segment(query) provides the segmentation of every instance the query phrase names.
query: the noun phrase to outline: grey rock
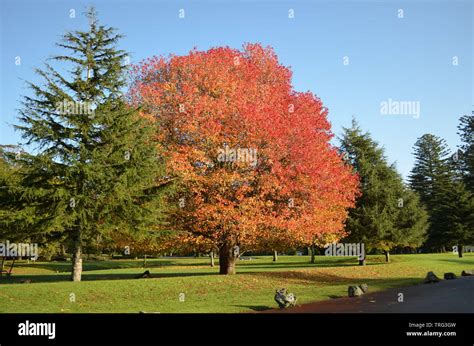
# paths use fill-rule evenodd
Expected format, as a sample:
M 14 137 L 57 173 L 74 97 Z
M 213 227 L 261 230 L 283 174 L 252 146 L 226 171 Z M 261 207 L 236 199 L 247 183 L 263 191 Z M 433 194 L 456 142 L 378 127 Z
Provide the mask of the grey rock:
M 351 297 L 355 297 L 360 296 L 364 294 L 363 290 L 358 286 L 349 286 L 348 289 L 348 296 Z
M 424 283 L 436 283 L 440 281 L 440 279 L 431 271 L 427 273 L 427 275 L 424 280 Z
M 363 292 L 364 294 L 368 292 L 368 285 L 366 283 L 362 283 L 364 284 L 359 285 L 359 287 Z
M 297 298 L 296 297 L 293 293 L 288 292 L 286 288 L 282 288 L 278 290 L 277 289 L 274 298 L 275 300 L 279 306 L 279 308 L 285 308 L 296 305 Z
M 444 279 L 447 280 L 452 280 L 457 278 L 457 277 L 454 273 L 450 272 L 446 273 L 444 273 Z

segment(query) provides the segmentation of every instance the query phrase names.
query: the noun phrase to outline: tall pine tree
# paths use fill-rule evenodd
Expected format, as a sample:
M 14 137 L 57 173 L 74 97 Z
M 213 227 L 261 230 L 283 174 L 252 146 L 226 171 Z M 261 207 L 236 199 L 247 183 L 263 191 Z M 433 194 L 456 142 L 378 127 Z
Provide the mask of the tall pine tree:
M 443 234 L 443 238 L 447 246 L 457 246 L 459 257 L 463 257 L 463 245 L 471 245 L 474 241 L 474 201 L 473 194 L 466 188 L 465 183 L 461 180 L 454 180 L 450 189 L 446 193 L 443 200 L 440 202 L 439 213 L 443 216 L 439 221 L 440 227 L 444 230 Z
M 154 223 L 159 191 L 165 182 L 159 176 L 161 170 L 153 137 L 153 126 L 125 102 L 121 91 L 126 85 L 127 67 L 124 61 L 128 54 L 116 48 L 121 36 L 112 28 L 98 24 L 94 8 L 87 12 L 89 26 L 87 31 L 74 31 L 66 33 L 58 46 L 67 51 L 62 55 L 55 56 L 51 59 L 69 71 L 63 74 L 49 64 L 43 69 L 37 69 L 37 73 L 44 78 L 44 85 L 29 83 L 34 96 L 24 98 L 20 119 L 22 124 L 17 126 L 28 145 L 36 145 L 36 154 L 23 154 L 20 159 L 23 171 L 22 182 L 22 202 L 17 204 L 19 214 L 23 211 L 25 202 L 38 215 L 32 228 L 38 233 L 60 232 L 68 236 L 72 246 L 72 281 L 80 281 L 82 270 L 82 250 L 85 242 L 103 232 L 119 229 L 124 229 L 136 231 L 149 229 Z
M 447 244 L 448 240 L 445 227 L 443 221 L 446 216 L 445 211 L 441 206 L 447 194 L 451 188 L 454 176 L 454 169 L 450 155 L 450 152 L 445 140 L 431 134 L 425 134 L 416 141 L 414 149 L 415 163 L 409 177 L 410 184 L 413 190 L 417 191 L 423 204 L 429 213 L 430 226 L 428 232 L 428 238 L 425 244 L 427 248 L 433 250 L 438 249 L 444 249 Z
M 450 187 L 441 201 L 440 208 L 440 212 L 443 217 L 440 221 L 445 230 L 445 237 L 448 245 L 452 246 L 457 245 L 459 257 L 463 257 L 463 245 L 470 245 L 474 243 L 474 111 L 473 114 L 461 116 L 458 128 L 460 137 L 462 143 L 458 150 L 451 158 L 450 163 L 454 168 L 455 173 Z
M 356 202 L 356 207 L 349 210 L 349 217 L 346 224 L 346 228 L 350 233 L 348 240 L 354 242 L 363 242 L 368 249 L 379 249 L 385 253 L 387 262 L 389 259 L 389 252 L 393 247 L 404 246 L 417 247 L 423 241 L 427 226 L 427 216 L 420 204 L 417 196 L 405 186 L 401 177 L 393 165 L 389 165 L 384 155 L 384 151 L 371 137 L 369 133 L 363 133 L 354 119 L 351 128 L 345 128 L 341 143 L 341 148 L 349 162 L 360 176 L 361 186 L 361 195 Z M 360 264 L 365 264 L 362 260 Z
M 15 164 L 15 158 L 20 152 L 19 147 L 8 145 L 1 145 L 0 148 L 0 242 L 23 240 L 20 231 L 26 228 L 24 223 L 28 218 L 23 218 L 18 215 L 15 207 L 12 207 L 14 201 L 16 202 L 20 200 L 20 191 L 19 187 L 20 171 L 21 167 Z M 24 208 L 28 207 L 25 203 Z
M 460 122 L 458 127 L 460 138 L 462 143 L 458 157 L 460 162 L 460 170 L 467 188 L 470 192 L 474 194 L 474 110 L 471 115 L 465 115 L 460 118 Z

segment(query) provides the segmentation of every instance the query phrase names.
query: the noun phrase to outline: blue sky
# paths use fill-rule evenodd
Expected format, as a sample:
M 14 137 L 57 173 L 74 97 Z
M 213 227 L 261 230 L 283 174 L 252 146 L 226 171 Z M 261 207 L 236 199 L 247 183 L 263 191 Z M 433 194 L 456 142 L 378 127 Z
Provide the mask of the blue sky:
M 126 36 L 122 41 L 120 47 L 130 52 L 132 64 L 152 55 L 185 54 L 194 47 L 203 50 L 217 46 L 241 47 L 244 42 L 259 42 L 274 48 L 282 64 L 292 67 L 294 89 L 301 91 L 309 90 L 318 95 L 329 109 L 329 117 L 336 135 L 340 134 L 342 126 L 349 126 L 354 115 L 364 130 L 370 131 L 374 139 L 384 146 L 390 163 L 396 161 L 399 170 L 405 177 L 413 166 L 412 148 L 417 138 L 426 133 L 433 133 L 446 139 L 452 149 L 459 144 L 456 127 L 460 116 L 470 113 L 474 105 L 473 78 L 473 1 L 234 1 L 84 1 L 0 0 L 0 144 L 15 144 L 21 141 L 20 134 L 13 129 L 21 96 L 29 93 L 22 80 L 39 81 L 33 70 L 53 54 L 62 52 L 54 45 L 62 34 L 71 29 L 87 29 L 87 22 L 82 14 L 88 5 L 96 5 L 101 23 L 116 27 Z M 381 102 L 389 100 L 419 102 L 421 116 L 381 114 Z M 185 19 L 179 18 L 179 10 L 184 9 Z M 15 57 L 21 57 L 21 65 L 15 65 Z M 75 10 L 75 18 L 70 18 L 71 9 Z M 453 66 L 453 57 L 457 57 L 458 64 Z M 290 10 L 294 10 L 294 18 L 289 18 Z

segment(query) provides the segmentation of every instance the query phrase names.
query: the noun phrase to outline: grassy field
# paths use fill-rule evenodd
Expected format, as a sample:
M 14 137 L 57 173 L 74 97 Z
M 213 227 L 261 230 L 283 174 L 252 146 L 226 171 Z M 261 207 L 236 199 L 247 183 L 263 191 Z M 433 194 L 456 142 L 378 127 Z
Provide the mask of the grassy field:
M 189 312 L 222 312 L 229 313 L 258 311 L 278 307 L 272 298 L 276 289 L 285 287 L 297 295 L 299 304 L 346 296 L 348 284 L 367 283 L 372 291 L 420 283 L 428 271 L 433 271 L 441 278 L 444 272 L 453 272 L 459 275 L 463 269 L 474 269 L 474 254 L 467 254 L 461 259 L 450 253 L 441 254 L 391 255 L 391 263 L 384 263 L 384 256 L 368 256 L 368 266 L 359 267 L 355 258 L 317 256 L 316 264 L 310 264 L 307 256 L 280 256 L 278 262 L 272 262 L 271 257 L 256 257 L 251 260 L 240 260 L 237 267 L 238 274 L 233 276 L 218 275 L 218 267 L 210 268 L 208 258 L 167 258 L 148 260 L 147 267 L 154 277 L 149 279 L 136 279 L 137 274 L 144 272 L 142 260 L 123 260 L 84 262 L 83 282 L 77 283 L 69 282 L 70 262 L 56 262 L 20 263 L 15 267 L 12 277 L 0 277 L 0 313 L 27 312 L 56 313 L 115 312 L 137 313 L 141 311 L 166 313 Z M 32 283 L 21 283 L 29 278 Z M 72 293 L 76 301 L 71 302 Z

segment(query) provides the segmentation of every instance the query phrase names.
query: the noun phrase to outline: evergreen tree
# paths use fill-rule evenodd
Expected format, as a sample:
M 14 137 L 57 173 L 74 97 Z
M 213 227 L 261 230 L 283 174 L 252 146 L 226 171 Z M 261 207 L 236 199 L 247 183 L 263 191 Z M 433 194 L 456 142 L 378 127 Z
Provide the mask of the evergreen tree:
M 11 147 L 5 146 L 0 146 L 0 242 L 10 239 L 11 235 L 14 234 L 11 228 L 4 227 L 6 223 L 14 221 L 10 209 L 10 202 L 12 195 L 12 191 L 17 183 L 15 172 L 15 168 L 12 163 L 12 154 Z
M 34 208 L 28 203 L 21 198 L 22 191 L 20 186 L 20 182 L 22 174 L 22 167 L 18 162 L 18 157 L 24 153 L 20 147 L 12 145 L 2 145 L 0 148 L 0 242 L 9 240 L 11 242 L 28 240 L 30 235 L 25 235 L 23 231 L 29 228 L 34 223 L 35 217 Z
M 354 119 L 351 128 L 345 128 L 341 143 L 341 149 L 355 170 L 359 174 L 361 194 L 356 203 L 356 207 L 350 210 L 346 228 L 350 233 L 348 240 L 355 242 L 363 242 L 368 249 L 381 249 L 386 255 L 387 262 L 389 260 L 389 251 L 393 248 L 399 246 L 419 246 L 426 228 L 426 212 L 421 208 L 417 196 L 404 185 L 402 178 L 398 173 L 393 165 L 389 165 L 384 155 L 384 151 L 371 137 L 369 133 L 363 133 Z M 365 264 L 362 260 L 359 264 Z
M 463 257 L 463 245 L 471 245 L 474 241 L 474 111 L 473 114 L 461 116 L 458 128 L 460 137 L 462 144 L 459 149 L 451 158 L 450 163 L 453 167 L 455 173 L 449 189 L 447 189 L 444 197 L 441 201 L 440 209 L 440 213 L 443 217 L 440 221 L 445 230 L 445 234 L 446 242 L 451 246 L 457 245 L 459 257 Z
M 398 204 L 399 208 L 399 214 L 396 222 L 397 236 L 397 247 L 403 247 L 416 248 L 421 246 L 426 239 L 426 232 L 428 228 L 428 214 L 421 204 L 418 194 L 408 187 L 404 186 L 402 194 L 403 197 L 399 199 Z
M 63 74 L 49 64 L 42 70 L 37 68 L 37 73 L 45 79 L 44 85 L 29 84 L 35 96 L 25 96 L 20 114 L 22 125 L 18 125 L 27 144 L 36 145 L 37 154 L 25 154 L 21 156 L 22 176 L 21 183 L 22 189 L 21 200 L 16 206 L 18 213 L 24 212 L 25 204 L 39 216 L 35 221 L 33 229 L 40 234 L 59 232 L 67 236 L 73 248 L 72 281 L 80 281 L 82 270 L 82 251 L 84 243 L 102 233 L 117 229 L 138 231 L 148 229 L 156 222 L 157 194 L 165 182 L 160 177 L 161 167 L 153 137 L 153 126 L 125 102 L 121 91 L 126 85 L 126 53 L 116 47 L 121 36 L 112 28 L 100 25 L 92 8 L 87 14 L 89 21 L 88 31 L 74 31 L 66 33 L 58 46 L 68 51 L 63 55 L 51 58 L 70 72 Z
M 458 127 L 460 137 L 462 142 L 458 156 L 459 160 L 460 168 L 461 173 L 466 185 L 467 189 L 472 193 L 474 193 L 474 112 L 470 115 L 465 115 L 460 118 L 460 123 Z
M 428 237 L 425 244 L 427 248 L 434 249 L 444 249 L 448 241 L 443 224 L 443 220 L 446 216 L 440 207 L 451 187 L 454 176 L 454 169 L 447 144 L 444 140 L 431 134 L 425 134 L 416 141 L 414 149 L 415 164 L 410 174 L 409 179 L 411 187 L 419 194 L 422 202 L 429 214 L 430 226 L 428 232 Z
M 444 230 L 444 236 L 443 238 L 448 246 L 457 245 L 459 257 L 463 257 L 463 246 L 472 244 L 474 241 L 474 201 L 473 194 L 467 190 L 466 186 L 463 181 L 454 181 L 449 189 L 440 205 L 440 213 L 444 217 L 439 221 L 440 225 Z

